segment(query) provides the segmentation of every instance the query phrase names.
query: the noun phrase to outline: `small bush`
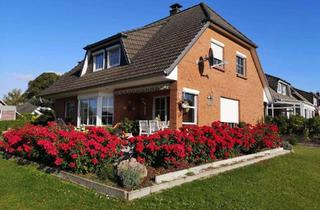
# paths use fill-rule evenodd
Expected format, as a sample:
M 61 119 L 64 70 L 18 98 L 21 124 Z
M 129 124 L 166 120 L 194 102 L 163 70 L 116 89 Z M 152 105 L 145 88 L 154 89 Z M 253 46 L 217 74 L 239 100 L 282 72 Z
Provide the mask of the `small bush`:
M 141 182 L 141 178 L 140 173 L 132 168 L 129 168 L 125 170 L 119 175 L 120 181 L 122 186 L 126 187 L 130 187 L 130 188 L 134 187 L 139 186 Z
M 138 135 L 139 133 L 139 125 L 138 121 L 128 120 L 130 119 L 126 118 L 121 122 L 121 124 L 119 128 L 121 130 L 126 133 L 132 133 L 134 135 Z
M 315 137 L 320 135 L 320 118 L 319 116 L 317 117 L 311 118 L 307 120 L 306 121 L 306 126 L 309 130 L 310 137 Z
M 108 180 L 106 179 L 112 180 L 116 180 L 115 175 L 114 167 L 110 164 L 103 164 L 96 170 L 96 174 L 100 180 Z
M 288 142 L 283 142 L 283 148 L 286 150 L 293 150 L 293 146 Z
M 303 134 L 305 127 L 305 118 L 304 118 L 301 116 L 295 115 L 297 116 L 291 116 L 288 121 L 288 133 L 290 134 L 303 135 Z
M 298 142 L 298 137 L 294 135 L 292 135 L 288 140 L 291 145 L 296 145 Z
M 26 114 L 24 115 L 19 117 L 15 120 L 1 121 L 0 122 L 0 134 L 4 131 L 5 131 L 10 128 L 14 129 L 19 128 L 23 126 L 31 120 L 31 116 L 30 114 Z

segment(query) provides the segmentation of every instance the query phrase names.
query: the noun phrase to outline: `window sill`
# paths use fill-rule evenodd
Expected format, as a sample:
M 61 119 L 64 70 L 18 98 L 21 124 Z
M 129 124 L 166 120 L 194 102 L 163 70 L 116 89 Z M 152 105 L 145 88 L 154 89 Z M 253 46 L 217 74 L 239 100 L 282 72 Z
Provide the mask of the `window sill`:
M 237 77 L 242 79 L 247 80 L 247 77 L 243 75 L 239 74 L 237 74 Z
M 225 71 L 224 67 L 218 67 L 210 66 L 211 69 L 214 69 L 222 72 L 226 72 Z
M 182 125 L 187 125 L 185 126 L 190 125 L 197 125 L 197 123 L 193 123 L 189 122 L 190 123 L 186 122 L 182 122 Z
M 97 69 L 93 69 L 93 72 L 97 72 L 103 70 L 105 68 L 101 68 Z

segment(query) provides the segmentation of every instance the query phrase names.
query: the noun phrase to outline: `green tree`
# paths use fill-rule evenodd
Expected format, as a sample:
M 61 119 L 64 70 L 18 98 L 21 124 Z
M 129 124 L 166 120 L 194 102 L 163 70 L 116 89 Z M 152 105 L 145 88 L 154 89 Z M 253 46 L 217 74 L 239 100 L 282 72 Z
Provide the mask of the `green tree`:
M 35 97 L 38 97 L 41 92 L 42 91 L 52 85 L 55 81 L 59 79 L 60 76 L 55 73 L 43 73 L 33 80 L 29 81 L 28 85 L 28 89 L 25 91 L 24 95 L 26 99 L 31 99 Z
M 19 105 L 25 102 L 25 98 L 22 93 L 21 89 L 15 89 L 11 90 L 11 91 L 6 94 L 8 95 L 4 95 L 3 100 L 7 105 Z

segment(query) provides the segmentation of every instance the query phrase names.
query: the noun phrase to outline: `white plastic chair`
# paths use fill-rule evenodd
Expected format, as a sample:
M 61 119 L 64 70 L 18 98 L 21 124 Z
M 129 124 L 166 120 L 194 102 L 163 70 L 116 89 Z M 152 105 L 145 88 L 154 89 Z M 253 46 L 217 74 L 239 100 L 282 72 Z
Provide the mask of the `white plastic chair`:
M 157 120 L 149 120 L 149 124 L 150 128 L 149 134 L 152 134 L 160 130 L 159 121 Z
M 149 135 L 150 129 L 149 125 L 148 120 L 139 120 L 139 135 Z

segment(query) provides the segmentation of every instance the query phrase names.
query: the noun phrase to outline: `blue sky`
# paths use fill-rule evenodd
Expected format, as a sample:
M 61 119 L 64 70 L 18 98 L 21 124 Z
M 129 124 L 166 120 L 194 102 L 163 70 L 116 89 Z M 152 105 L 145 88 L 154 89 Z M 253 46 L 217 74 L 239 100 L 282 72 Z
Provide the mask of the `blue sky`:
M 199 3 L 199 1 L 173 1 L 169 0 L 153 1 L 141 1 L 71 0 L 34 0 L 30 1 L 20 0 L 0 0 L 0 84 L 0 98 L 11 89 L 16 88 L 26 89 L 29 80 L 46 71 L 64 73 L 73 67 L 76 63 L 84 58 L 84 46 L 122 31 L 140 26 L 168 15 L 169 7 L 172 3 L 178 2 L 186 8 Z M 273 74 L 284 78 L 299 88 L 312 91 L 320 91 L 320 85 L 319 81 L 320 75 L 320 0 L 314 0 L 264 0 L 244 0 L 240 1 L 230 0 L 211 0 L 206 3 L 251 39 L 259 45 L 258 52 L 265 72 Z

